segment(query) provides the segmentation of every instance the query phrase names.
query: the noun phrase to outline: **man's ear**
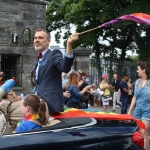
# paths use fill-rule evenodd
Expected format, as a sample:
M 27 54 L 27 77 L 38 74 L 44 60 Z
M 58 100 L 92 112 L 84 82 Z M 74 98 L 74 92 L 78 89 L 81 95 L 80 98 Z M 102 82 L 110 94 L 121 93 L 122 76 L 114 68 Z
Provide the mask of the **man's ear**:
M 48 45 L 49 46 L 51 41 L 49 38 L 47 46 Z

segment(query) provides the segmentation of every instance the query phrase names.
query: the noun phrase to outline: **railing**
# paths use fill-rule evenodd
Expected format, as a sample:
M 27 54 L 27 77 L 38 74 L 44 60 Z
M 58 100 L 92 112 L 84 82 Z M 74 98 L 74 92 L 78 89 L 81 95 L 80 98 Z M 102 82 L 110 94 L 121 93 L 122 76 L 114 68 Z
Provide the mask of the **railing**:
M 99 82 L 98 79 L 98 73 L 97 66 L 100 65 L 101 71 L 99 71 L 103 74 L 104 73 L 108 74 L 109 80 L 108 80 L 110 84 L 113 79 L 113 74 L 116 73 L 118 74 L 119 79 L 121 79 L 124 74 L 128 74 L 128 76 L 133 80 L 131 81 L 135 81 L 137 74 L 137 62 L 130 61 L 114 60 L 111 61 L 109 60 L 100 59 L 99 62 L 96 62 L 93 58 L 91 61 L 90 78 L 90 79 L 92 83 L 95 82 Z

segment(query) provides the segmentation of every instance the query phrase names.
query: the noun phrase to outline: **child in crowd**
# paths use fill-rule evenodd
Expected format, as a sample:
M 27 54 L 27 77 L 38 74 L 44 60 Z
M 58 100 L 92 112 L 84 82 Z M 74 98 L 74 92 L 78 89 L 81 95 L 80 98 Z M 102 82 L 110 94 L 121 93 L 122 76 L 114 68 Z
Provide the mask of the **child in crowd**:
M 95 83 L 93 85 L 92 83 L 92 88 L 90 90 L 92 93 L 94 101 L 94 106 L 100 106 L 101 95 L 100 94 Z
M 41 128 L 41 126 L 45 124 L 47 120 L 46 119 L 46 114 L 45 116 L 46 108 L 45 101 L 43 100 L 39 100 L 41 99 L 37 96 L 33 94 L 29 94 L 31 95 L 27 95 L 22 99 L 21 104 L 21 111 L 24 117 L 24 119 L 20 122 L 18 124 L 16 130 L 17 134 L 19 132 L 23 132 L 27 131 Z

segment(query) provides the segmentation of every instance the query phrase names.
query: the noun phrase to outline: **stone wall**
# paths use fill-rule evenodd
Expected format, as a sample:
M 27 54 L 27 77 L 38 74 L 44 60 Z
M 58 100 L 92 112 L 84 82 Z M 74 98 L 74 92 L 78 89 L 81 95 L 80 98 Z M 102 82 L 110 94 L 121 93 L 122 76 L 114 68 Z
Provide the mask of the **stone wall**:
M 36 57 L 37 53 L 34 49 L 32 40 L 33 38 L 35 29 L 40 28 L 45 29 L 46 27 L 46 3 L 38 0 L 0 0 L 0 4 L 1 8 L 0 15 L 0 54 L 21 54 L 23 58 L 22 69 L 23 74 L 22 75 L 22 83 L 23 91 L 30 91 L 31 87 L 30 80 L 30 73 L 34 66 L 36 62 Z M 23 41 L 23 32 L 25 28 L 29 28 L 31 32 L 30 40 L 29 44 L 24 44 Z M 13 44 L 12 40 L 12 36 L 16 33 L 18 36 L 18 42 Z
M 87 49 L 83 47 L 79 47 L 75 49 L 73 49 L 74 57 L 75 57 L 74 64 L 74 69 L 77 70 L 81 69 L 82 71 L 86 72 L 90 70 L 90 60 L 89 56 L 92 52 L 92 50 L 91 49 Z

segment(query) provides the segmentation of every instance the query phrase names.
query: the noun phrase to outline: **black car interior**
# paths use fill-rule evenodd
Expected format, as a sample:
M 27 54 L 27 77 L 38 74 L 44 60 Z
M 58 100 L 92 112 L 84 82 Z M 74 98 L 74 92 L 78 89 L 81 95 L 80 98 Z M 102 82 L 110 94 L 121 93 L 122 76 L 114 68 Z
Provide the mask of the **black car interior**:
M 44 131 L 49 130 L 54 130 L 58 129 L 69 128 L 77 126 L 81 126 L 92 122 L 92 119 L 90 118 L 62 118 L 57 120 L 62 121 L 54 125 L 50 126 L 43 127 L 39 129 L 28 131 L 28 134 L 30 132 Z M 21 132 L 23 133 L 27 133 L 27 132 Z M 17 134 L 19 133 L 14 133 Z

